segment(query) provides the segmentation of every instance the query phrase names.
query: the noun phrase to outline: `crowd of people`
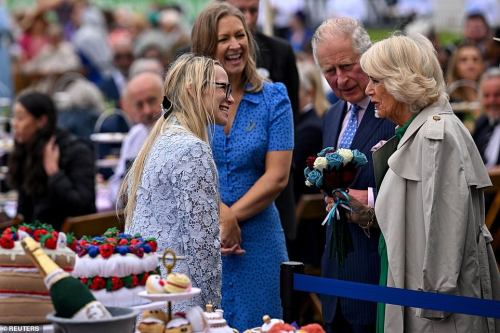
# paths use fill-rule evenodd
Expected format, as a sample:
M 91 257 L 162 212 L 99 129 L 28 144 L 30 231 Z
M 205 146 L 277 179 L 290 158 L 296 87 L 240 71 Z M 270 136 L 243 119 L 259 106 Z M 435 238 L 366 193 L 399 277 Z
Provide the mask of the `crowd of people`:
M 500 278 L 490 243 L 500 224 L 498 215 L 489 232 L 485 225 L 485 213 L 494 200 L 488 170 L 500 166 L 500 44 L 484 13 L 470 11 L 464 19 L 463 39 L 452 45 L 442 45 L 433 27 L 408 24 L 407 29 L 374 43 L 360 21 L 350 17 L 331 17 L 315 28 L 303 11 L 294 12 L 288 24 L 276 27 L 284 39 L 263 34 L 258 26 L 260 0 L 212 0 L 197 16 L 190 30 L 183 22 L 183 10 L 177 6 L 158 7 L 146 18 L 118 10 L 105 12 L 85 0 L 59 0 L 40 4 L 33 12 L 13 13 L 11 30 L 0 30 L 0 38 L 8 33 L 16 55 L 8 69 L 13 72 L 11 129 L 14 145 L 8 156 L 6 186 L 18 192 L 17 213 L 27 221 L 40 220 L 59 228 L 66 218 L 96 212 L 96 182 L 106 182 L 113 207 L 125 211 L 126 232 L 157 238 L 160 248 L 170 248 L 185 258 L 175 269 L 187 274 L 203 292 L 191 301 L 178 304 L 180 311 L 193 304 L 221 307 L 230 326 L 240 330 L 258 326 L 264 313 L 276 318 L 283 316 L 280 298 L 280 263 L 290 260 L 305 260 L 297 242 L 307 234 L 309 243 L 325 242 L 324 253 L 315 253 L 312 263 L 320 266 L 323 277 L 409 289 L 489 299 L 500 299 Z M 357 149 L 365 154 L 369 163 L 361 168 L 347 192 L 353 209 L 344 219 L 353 245 L 341 262 L 331 251 L 334 224 L 327 224 L 319 234 L 297 233 L 296 207 L 303 195 L 318 192 L 304 185 L 306 158 L 326 147 Z M 333 296 L 321 296 L 323 322 L 326 332 L 500 332 L 500 321 L 481 317 L 380 304 Z M 90 134 L 123 132 L 123 142 L 91 143 Z M 110 154 L 118 155 L 116 168 L 97 167 Z M 372 159 L 383 152 L 388 157 L 382 174 Z M 333 208 L 336 198 L 325 192 L 325 210 Z

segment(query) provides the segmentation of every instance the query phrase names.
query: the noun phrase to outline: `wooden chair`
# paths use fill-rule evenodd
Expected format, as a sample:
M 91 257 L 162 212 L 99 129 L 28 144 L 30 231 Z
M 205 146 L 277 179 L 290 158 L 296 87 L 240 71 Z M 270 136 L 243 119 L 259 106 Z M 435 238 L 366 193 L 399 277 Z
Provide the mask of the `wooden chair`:
M 319 194 L 306 194 L 302 195 L 298 202 L 296 206 L 296 223 L 299 224 L 302 220 L 309 219 L 319 219 L 323 220 L 326 216 L 324 196 L 318 193 Z
M 67 218 L 64 222 L 61 229 L 64 233 L 72 232 L 76 238 L 80 238 L 85 235 L 90 236 L 97 236 L 101 235 L 109 228 L 115 227 L 122 231 L 124 230 L 125 221 L 124 216 L 122 211 L 117 212 L 113 210 L 114 211 L 103 212 Z
M 23 216 L 18 214 L 19 215 L 14 216 L 14 218 L 10 218 L 4 213 L 6 212 L 1 212 L 0 215 L 0 230 L 7 229 L 5 228 L 10 227 L 18 225 L 22 223 L 23 221 Z

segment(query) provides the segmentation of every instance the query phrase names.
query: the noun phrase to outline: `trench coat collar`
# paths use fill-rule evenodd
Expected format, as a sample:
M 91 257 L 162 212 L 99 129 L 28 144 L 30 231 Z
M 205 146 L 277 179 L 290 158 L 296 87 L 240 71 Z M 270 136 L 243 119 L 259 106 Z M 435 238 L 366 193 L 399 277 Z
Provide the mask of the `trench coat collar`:
M 428 106 L 422 109 L 411 123 L 401 139 L 398 145 L 398 149 L 406 143 L 420 128 L 427 120 L 429 116 L 433 115 L 448 114 L 453 114 L 453 111 L 448 101 L 443 98 Z

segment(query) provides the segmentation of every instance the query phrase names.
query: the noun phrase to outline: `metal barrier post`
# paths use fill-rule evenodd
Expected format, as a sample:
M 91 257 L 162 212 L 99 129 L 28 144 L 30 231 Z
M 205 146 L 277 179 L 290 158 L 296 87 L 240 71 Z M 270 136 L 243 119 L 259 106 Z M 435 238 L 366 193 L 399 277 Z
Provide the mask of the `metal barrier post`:
M 283 309 L 283 320 L 287 323 L 291 323 L 299 320 L 300 301 L 301 297 L 301 292 L 295 291 L 293 287 L 294 285 L 293 281 L 293 277 L 294 273 L 304 274 L 304 264 L 300 262 L 283 262 L 280 267 L 280 293 L 281 301 Z

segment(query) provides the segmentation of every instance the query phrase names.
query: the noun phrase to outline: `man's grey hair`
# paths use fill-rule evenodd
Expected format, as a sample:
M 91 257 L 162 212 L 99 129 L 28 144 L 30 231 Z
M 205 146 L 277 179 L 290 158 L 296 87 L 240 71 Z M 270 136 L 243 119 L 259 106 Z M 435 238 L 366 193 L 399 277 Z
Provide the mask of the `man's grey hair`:
M 149 72 L 156 73 L 162 78 L 164 77 L 164 70 L 163 66 L 159 60 L 152 58 L 137 58 L 132 64 L 129 70 L 129 79 L 141 73 L 145 72 Z
M 345 36 L 351 39 L 354 51 L 360 56 L 371 47 L 371 40 L 367 32 L 357 20 L 347 17 L 341 17 L 337 18 L 332 18 L 324 21 L 316 30 L 312 38 L 313 57 L 318 65 L 317 52 L 317 46 L 322 42 L 326 41 L 331 37 Z
M 480 81 L 481 85 L 484 81 L 494 78 L 500 78 L 500 68 L 498 67 L 491 67 L 485 71 L 481 77 Z

